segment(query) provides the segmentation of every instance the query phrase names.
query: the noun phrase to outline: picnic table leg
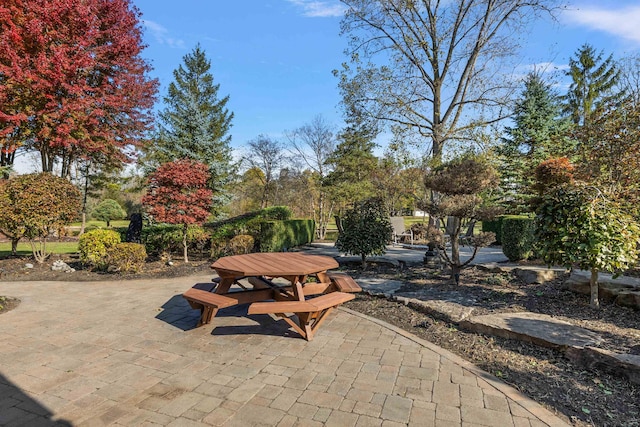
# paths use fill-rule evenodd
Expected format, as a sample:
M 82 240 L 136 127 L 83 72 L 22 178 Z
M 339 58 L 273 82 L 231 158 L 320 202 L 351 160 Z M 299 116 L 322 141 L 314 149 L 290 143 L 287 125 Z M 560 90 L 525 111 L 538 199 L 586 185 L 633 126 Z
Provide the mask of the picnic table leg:
M 217 294 L 225 294 L 230 291 L 229 290 L 231 286 L 235 281 L 235 277 L 221 277 L 220 283 L 219 284 L 215 290 L 216 295 Z
M 210 306 L 203 306 L 202 310 L 201 311 L 201 317 L 198 323 L 197 327 L 199 327 L 205 324 L 210 324 L 211 320 L 215 315 L 217 313 L 218 309 Z
M 293 284 L 293 288 L 294 294 L 297 300 L 301 301 L 305 301 L 304 293 L 301 282 L 297 281 Z
M 325 283 L 331 282 L 330 281 L 330 279 L 326 271 L 321 271 L 323 272 L 318 272 L 316 275 L 318 282 Z
M 308 341 L 311 341 L 313 338 L 313 331 L 310 324 L 311 313 L 295 313 L 298 318 L 301 330 L 304 331 L 303 337 Z

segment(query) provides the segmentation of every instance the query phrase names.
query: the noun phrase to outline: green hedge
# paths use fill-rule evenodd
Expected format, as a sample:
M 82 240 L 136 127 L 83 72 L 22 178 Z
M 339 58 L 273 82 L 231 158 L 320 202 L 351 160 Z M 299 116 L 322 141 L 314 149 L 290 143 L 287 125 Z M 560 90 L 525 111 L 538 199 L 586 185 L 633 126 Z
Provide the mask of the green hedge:
M 290 208 L 286 206 L 274 206 L 227 219 L 211 223 L 204 224 L 205 228 L 211 231 L 211 235 L 213 242 L 220 243 L 226 242 L 235 236 L 241 234 L 246 234 L 255 235 L 259 232 L 261 222 L 265 220 L 288 220 L 292 217 L 292 212 Z
M 155 256 L 164 252 L 171 253 L 177 253 L 182 251 L 182 240 L 183 226 L 170 224 L 156 224 L 158 225 L 144 226 L 141 231 L 141 242 L 145 246 L 147 254 Z M 194 225 L 189 225 L 187 232 L 187 245 L 190 252 L 196 251 L 202 253 L 207 250 L 210 243 L 210 234 L 202 227 Z
M 533 254 L 533 248 L 535 240 L 534 233 L 534 218 L 523 215 L 510 215 L 503 216 L 501 233 L 502 241 L 502 250 L 505 255 L 511 261 L 516 261 L 530 258 Z
M 495 232 L 495 244 L 500 245 L 502 244 L 502 222 L 505 215 L 497 216 L 494 220 L 482 220 L 482 232 Z
M 315 231 L 315 221 L 301 219 L 302 220 L 266 221 L 262 222 L 257 240 L 260 252 L 278 252 L 287 250 L 291 248 L 312 242 Z

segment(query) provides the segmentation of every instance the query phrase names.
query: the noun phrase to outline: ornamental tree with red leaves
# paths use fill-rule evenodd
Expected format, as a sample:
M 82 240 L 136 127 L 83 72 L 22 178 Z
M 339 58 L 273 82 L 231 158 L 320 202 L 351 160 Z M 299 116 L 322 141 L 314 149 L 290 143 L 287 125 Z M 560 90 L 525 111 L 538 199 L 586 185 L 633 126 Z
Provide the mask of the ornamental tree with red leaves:
M 52 172 L 55 162 L 61 162 L 61 176 L 68 176 L 73 162 L 80 157 L 127 161 L 150 127 L 152 118 L 151 112 L 158 83 L 146 75 L 152 67 L 139 55 L 144 48 L 139 21 L 140 13 L 128 0 L 3 0 L 0 4 L 0 166 L 11 166 L 17 149 L 40 152 L 43 172 Z
M 183 224 L 183 243 L 184 261 L 188 263 L 187 238 L 187 229 L 190 224 L 202 225 L 209 215 L 212 204 L 212 191 L 206 187 L 209 176 L 208 166 L 200 162 L 184 159 L 163 164 L 150 176 L 148 192 L 141 201 L 155 221 L 171 224 Z

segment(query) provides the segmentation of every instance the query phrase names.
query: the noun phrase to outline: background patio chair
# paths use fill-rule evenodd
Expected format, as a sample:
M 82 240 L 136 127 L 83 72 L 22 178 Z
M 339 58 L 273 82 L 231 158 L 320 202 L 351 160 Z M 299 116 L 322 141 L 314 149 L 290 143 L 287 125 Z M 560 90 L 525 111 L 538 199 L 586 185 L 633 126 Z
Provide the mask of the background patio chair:
M 406 230 L 404 223 L 404 217 L 391 217 L 390 220 L 393 230 L 393 237 L 394 245 L 398 245 L 398 238 L 402 239 L 404 237 L 410 237 L 410 241 L 413 246 L 413 233 L 410 229 Z

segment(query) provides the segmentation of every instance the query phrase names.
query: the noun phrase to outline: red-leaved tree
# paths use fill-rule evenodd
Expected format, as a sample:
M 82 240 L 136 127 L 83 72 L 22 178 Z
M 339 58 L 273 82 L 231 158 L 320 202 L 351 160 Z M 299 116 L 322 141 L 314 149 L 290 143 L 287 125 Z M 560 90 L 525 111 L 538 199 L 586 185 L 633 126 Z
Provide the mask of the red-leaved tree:
M 209 176 L 208 166 L 202 163 L 191 160 L 183 159 L 161 165 L 150 177 L 148 194 L 143 197 L 142 202 L 155 221 L 171 224 L 181 224 L 183 228 L 183 241 L 184 261 L 188 263 L 187 238 L 187 229 L 190 224 L 203 224 L 209 215 L 212 204 L 212 191 L 206 187 Z
M 158 83 L 146 75 L 152 67 L 140 56 L 143 47 L 139 18 L 140 12 L 127 0 L 3 0 L 0 4 L 0 166 L 11 166 L 17 149 L 34 150 L 40 153 L 43 171 L 51 172 L 55 163 L 61 161 L 61 176 L 68 176 L 72 162 L 81 156 L 114 159 L 123 162 L 129 158 L 131 148 L 139 146 L 145 131 L 149 129 L 152 117 L 150 113 Z

